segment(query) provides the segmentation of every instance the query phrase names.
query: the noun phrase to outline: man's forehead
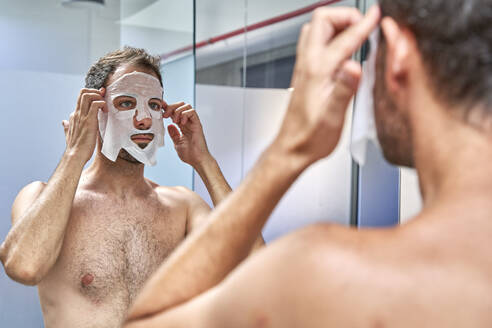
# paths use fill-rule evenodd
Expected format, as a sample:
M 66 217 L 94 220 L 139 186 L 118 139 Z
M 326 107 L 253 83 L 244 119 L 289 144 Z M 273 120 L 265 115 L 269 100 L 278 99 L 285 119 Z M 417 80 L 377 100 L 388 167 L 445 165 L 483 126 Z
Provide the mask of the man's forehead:
M 145 73 L 151 75 L 156 78 L 158 78 L 157 74 L 154 71 L 154 70 L 148 67 L 144 67 L 140 65 L 135 65 L 128 63 L 121 65 L 117 67 L 113 73 L 108 77 L 107 84 L 108 86 L 121 77 L 126 74 L 134 72 L 140 72 Z
M 143 72 L 133 71 L 122 75 L 110 84 L 107 88 L 107 93 L 129 92 L 156 97 L 162 97 L 162 88 L 158 79 L 151 75 Z

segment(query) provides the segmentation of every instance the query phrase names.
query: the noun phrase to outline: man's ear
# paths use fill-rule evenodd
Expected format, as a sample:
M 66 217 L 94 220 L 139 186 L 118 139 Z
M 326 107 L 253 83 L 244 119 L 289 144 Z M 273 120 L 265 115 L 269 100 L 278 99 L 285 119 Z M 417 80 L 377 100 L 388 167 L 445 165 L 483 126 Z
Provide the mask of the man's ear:
M 409 34 L 401 27 L 397 24 L 395 20 L 389 17 L 384 17 L 381 23 L 381 29 L 385 38 L 386 48 L 386 56 L 385 60 L 386 64 L 385 80 L 388 91 L 394 93 L 398 92 L 401 87 L 401 83 L 406 79 L 409 69 L 410 43 L 411 42 Z

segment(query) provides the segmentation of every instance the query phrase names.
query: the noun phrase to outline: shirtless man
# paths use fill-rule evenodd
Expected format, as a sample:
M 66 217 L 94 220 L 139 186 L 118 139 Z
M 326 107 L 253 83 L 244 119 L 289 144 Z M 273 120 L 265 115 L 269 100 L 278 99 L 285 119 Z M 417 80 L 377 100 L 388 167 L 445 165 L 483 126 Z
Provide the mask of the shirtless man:
M 75 111 L 68 122 L 64 122 L 67 143 L 66 150 L 55 172 L 47 183 L 35 182 L 25 187 L 16 198 L 12 210 L 12 228 L 0 250 L 0 257 L 9 276 L 20 283 L 38 286 L 39 294 L 46 327 L 120 327 L 130 304 L 145 281 L 187 234 L 195 228 L 211 209 L 197 194 L 183 187 L 164 187 L 144 178 L 144 166 L 122 148 L 115 163 L 102 155 L 97 116 L 99 110 L 107 110 L 108 105 L 105 101 L 105 88 L 127 73 L 142 72 L 157 78 L 156 84 L 162 86 L 158 58 L 151 57 L 141 49 L 127 48 L 106 55 L 90 68 L 86 78 L 86 89 L 81 90 Z M 166 118 L 171 117 L 183 134 L 173 125 L 167 127 L 180 158 L 194 167 L 203 179 L 215 205 L 229 193 L 230 189 L 216 162 L 208 151 L 198 116 L 191 106 L 181 103 L 168 105 L 161 99 L 153 99 L 151 106 Z M 132 99 L 125 96 L 117 96 L 112 103 L 118 111 L 134 106 Z M 147 117 L 139 120 L 136 115 L 131 119 L 135 128 L 144 132 L 151 127 L 152 120 Z M 135 140 L 141 148 L 150 143 L 148 135 L 136 135 Z M 94 161 L 86 171 L 82 169 L 94 152 L 97 138 L 98 147 Z
M 204 227 L 192 234 L 170 257 L 149 281 L 135 301 L 125 327 L 235 327 L 492 327 L 492 321 L 492 165 L 492 0 L 380 0 L 381 13 L 376 6 L 363 19 L 355 9 L 325 8 L 316 11 L 310 24 L 303 28 L 299 42 L 294 81 L 295 90 L 279 133 L 240 187 L 212 212 Z M 361 72 L 360 65 L 349 59 L 380 22 L 382 31 L 377 63 L 378 76 L 374 93 L 378 136 L 387 159 L 396 164 L 417 167 L 425 208 L 408 224 L 392 228 L 363 230 L 323 223 L 297 231 L 272 244 L 242 263 L 256 236 L 280 198 L 305 168 L 333 151 L 339 138 L 346 108 L 356 89 Z M 196 269 L 203 273 L 196 280 Z

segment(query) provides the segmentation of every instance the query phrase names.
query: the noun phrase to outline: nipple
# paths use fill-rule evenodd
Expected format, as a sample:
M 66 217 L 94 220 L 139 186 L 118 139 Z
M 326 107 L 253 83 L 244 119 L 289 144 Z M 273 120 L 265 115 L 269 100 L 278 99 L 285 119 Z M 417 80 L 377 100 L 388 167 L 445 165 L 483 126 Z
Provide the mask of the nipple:
M 82 277 L 81 282 L 83 286 L 87 286 L 93 282 L 94 278 L 95 277 L 91 274 L 86 274 Z

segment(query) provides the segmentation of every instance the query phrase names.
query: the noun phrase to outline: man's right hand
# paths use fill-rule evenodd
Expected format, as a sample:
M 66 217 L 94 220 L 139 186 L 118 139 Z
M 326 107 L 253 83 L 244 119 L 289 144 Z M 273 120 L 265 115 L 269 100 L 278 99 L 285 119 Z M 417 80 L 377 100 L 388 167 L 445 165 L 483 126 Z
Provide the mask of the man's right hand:
M 351 56 L 357 51 L 376 27 L 380 19 L 380 10 L 375 5 L 364 18 L 356 8 L 320 8 L 315 11 L 312 21 L 303 27 L 298 43 L 297 56 L 292 85 L 294 89 L 288 109 L 279 133 L 272 146 L 281 153 L 286 154 L 289 159 L 299 160 L 302 166 L 307 166 L 319 159 L 327 156 L 335 149 L 341 134 L 347 108 L 358 87 L 361 74 L 361 68 L 358 62 L 351 60 Z
M 62 121 L 65 132 L 66 140 L 66 149 L 65 153 L 76 156 L 86 163 L 92 157 L 97 139 L 98 125 L 98 112 L 100 109 L 107 113 L 107 105 L 104 99 L 105 91 L 104 87 L 98 90 L 85 88 L 80 91 L 75 111 L 70 116 L 70 121 Z

